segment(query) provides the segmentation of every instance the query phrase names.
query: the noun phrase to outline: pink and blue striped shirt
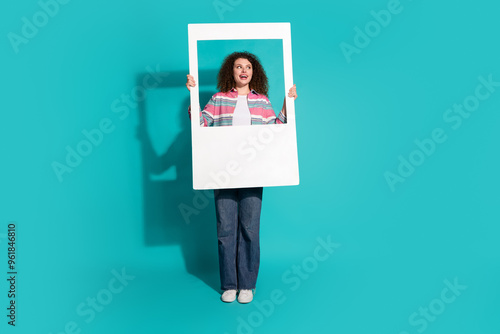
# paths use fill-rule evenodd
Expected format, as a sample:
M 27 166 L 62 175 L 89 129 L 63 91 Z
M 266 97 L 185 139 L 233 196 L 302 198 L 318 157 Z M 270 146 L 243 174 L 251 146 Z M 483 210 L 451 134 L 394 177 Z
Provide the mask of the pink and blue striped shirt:
M 230 92 L 219 92 L 213 95 L 212 97 L 205 107 L 203 111 L 200 111 L 200 125 L 205 127 L 218 126 L 231 126 L 234 112 L 238 98 L 238 91 L 233 87 Z M 253 90 L 248 94 L 247 101 L 251 116 L 251 125 L 266 124 L 282 124 L 286 123 L 286 117 L 282 110 L 277 118 L 269 100 L 265 95 L 259 94 L 254 90 Z

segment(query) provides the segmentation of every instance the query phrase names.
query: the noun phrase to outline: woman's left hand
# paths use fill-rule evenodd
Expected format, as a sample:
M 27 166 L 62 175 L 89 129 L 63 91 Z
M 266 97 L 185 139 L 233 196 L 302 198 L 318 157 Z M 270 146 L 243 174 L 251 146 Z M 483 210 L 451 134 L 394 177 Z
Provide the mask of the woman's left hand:
M 289 97 L 293 97 L 294 99 L 295 100 L 298 96 L 296 90 L 296 85 L 294 84 L 289 90 L 288 95 Z

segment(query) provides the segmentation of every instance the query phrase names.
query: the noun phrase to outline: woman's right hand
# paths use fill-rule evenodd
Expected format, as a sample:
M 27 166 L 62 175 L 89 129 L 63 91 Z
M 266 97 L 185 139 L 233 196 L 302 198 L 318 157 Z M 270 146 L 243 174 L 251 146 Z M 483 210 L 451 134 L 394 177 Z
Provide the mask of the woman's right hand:
M 191 87 L 197 86 L 196 85 L 196 81 L 195 83 L 194 77 L 188 74 L 187 76 L 187 80 L 186 85 L 187 88 L 190 92 Z

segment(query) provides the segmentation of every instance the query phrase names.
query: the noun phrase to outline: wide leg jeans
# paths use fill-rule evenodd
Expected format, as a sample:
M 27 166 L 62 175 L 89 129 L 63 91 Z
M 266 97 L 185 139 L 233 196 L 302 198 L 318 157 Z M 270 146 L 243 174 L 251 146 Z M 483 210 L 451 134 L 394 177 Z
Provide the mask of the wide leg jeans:
M 214 190 L 217 222 L 218 250 L 221 287 L 222 290 L 236 289 L 255 289 L 260 261 L 260 251 L 259 236 L 261 208 L 263 188 L 259 187 L 257 188 L 223 189 L 218 189 Z

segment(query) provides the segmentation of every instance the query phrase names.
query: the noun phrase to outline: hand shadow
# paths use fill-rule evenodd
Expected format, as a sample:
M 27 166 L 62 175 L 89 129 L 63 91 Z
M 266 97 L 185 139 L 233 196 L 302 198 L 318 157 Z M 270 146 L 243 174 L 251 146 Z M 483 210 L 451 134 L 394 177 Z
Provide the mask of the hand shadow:
M 186 97 L 180 106 L 171 105 L 180 113 L 181 125 L 181 130 L 163 154 L 157 154 L 154 149 L 148 131 L 147 116 L 148 110 L 147 97 L 138 103 L 139 123 L 137 130 L 137 137 L 141 143 L 142 163 L 143 198 L 144 220 L 144 238 L 146 246 L 179 245 L 184 259 L 186 271 L 197 277 L 215 290 L 219 291 L 216 224 L 213 196 L 213 191 L 193 191 L 192 176 L 192 159 L 190 121 L 188 116 L 189 94 L 186 89 Z M 168 79 L 153 89 L 164 89 L 183 86 L 186 79 L 185 72 L 178 71 L 162 75 Z M 176 178 L 168 180 L 155 180 L 154 174 L 159 174 L 172 168 L 176 170 Z M 208 101 L 211 96 L 209 92 L 200 93 L 200 101 Z M 139 86 L 147 74 L 143 73 L 136 78 Z M 161 124 L 150 124 L 150 126 L 161 127 Z M 172 113 L 174 109 L 170 109 L 163 112 Z M 179 115 L 175 114 L 168 118 L 173 119 Z M 213 73 L 209 73 L 212 78 L 216 77 Z

